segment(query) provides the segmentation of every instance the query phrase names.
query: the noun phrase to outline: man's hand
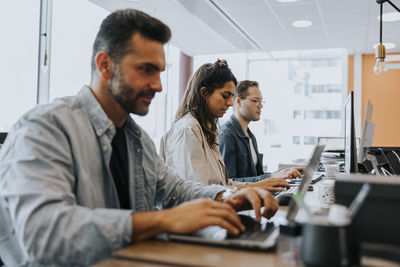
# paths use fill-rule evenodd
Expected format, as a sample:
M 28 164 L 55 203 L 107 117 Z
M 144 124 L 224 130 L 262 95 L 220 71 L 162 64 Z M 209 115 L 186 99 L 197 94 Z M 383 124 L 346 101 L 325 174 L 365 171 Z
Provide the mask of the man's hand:
M 200 199 L 184 203 L 173 208 L 160 211 L 163 215 L 160 225 L 166 232 L 175 233 L 190 233 L 208 226 L 216 225 L 226 229 L 229 233 L 237 235 L 240 231 L 244 231 L 245 229 L 235 211 L 230 205 L 216 201 L 207 199 Z
M 241 189 L 233 194 L 222 203 L 221 202 L 207 199 L 200 199 L 187 202 L 170 209 L 152 212 L 136 212 L 132 214 L 132 224 L 133 228 L 132 241 L 139 241 L 165 232 L 172 233 L 181 233 L 179 234 L 190 233 L 199 230 L 208 226 L 216 225 L 226 229 L 230 233 L 236 235 L 245 229 L 235 211 L 254 208 L 257 221 L 261 221 L 261 207 L 265 205 L 262 215 L 270 219 L 276 212 L 279 206 L 277 201 L 268 191 L 255 187 Z
M 287 178 L 294 179 L 302 176 L 302 174 L 301 172 L 305 169 L 302 167 L 295 167 L 293 168 L 289 168 L 283 169 L 279 171 L 272 173 L 270 178 L 268 179 L 275 178 Z
M 247 187 L 257 187 L 270 191 L 282 191 L 284 190 L 283 187 L 290 188 L 290 186 L 288 182 L 283 178 L 268 178 L 258 182 L 252 183 L 247 185 Z
M 248 209 L 255 209 L 256 220 L 259 222 L 261 221 L 261 215 L 265 217 L 269 219 L 275 214 L 279 207 L 278 201 L 267 191 L 263 189 L 255 187 L 248 187 L 238 191 L 234 193 L 228 198 L 223 202 L 230 205 L 237 211 Z M 261 214 L 261 207 L 263 206 L 265 207 L 263 213 Z

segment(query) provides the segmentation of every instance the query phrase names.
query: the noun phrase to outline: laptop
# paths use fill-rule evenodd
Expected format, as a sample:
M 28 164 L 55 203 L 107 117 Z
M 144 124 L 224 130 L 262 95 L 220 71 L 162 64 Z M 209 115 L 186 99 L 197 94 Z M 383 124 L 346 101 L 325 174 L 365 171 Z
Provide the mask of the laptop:
M 324 144 L 316 146 L 308 165 L 305 169 L 301 178 L 291 179 L 286 179 L 291 186 L 291 187 L 284 191 L 274 192 L 275 198 L 281 194 L 295 194 L 300 188 L 306 192 L 307 192 L 312 185 L 321 180 L 324 175 L 324 173 L 316 171 L 319 164 L 321 155 L 324 150 Z M 307 182 L 306 187 L 303 183 Z
M 243 212 L 239 212 L 239 218 L 246 227 L 246 231 L 236 236 L 229 235 L 226 230 L 218 226 L 210 226 L 190 234 L 168 234 L 168 239 L 171 240 L 192 243 L 211 245 L 235 248 L 258 250 L 270 250 L 275 247 L 279 233 L 279 225 L 277 220 L 268 220 L 263 217 L 261 223 L 257 223 L 253 217 L 243 214 Z M 304 171 L 304 177 L 302 182 L 298 188 L 304 195 L 306 192 L 315 171 L 318 165 L 324 146 L 317 146 L 314 151 L 313 155 L 308 165 Z M 286 218 L 295 218 L 298 211 L 295 205 L 291 204 Z

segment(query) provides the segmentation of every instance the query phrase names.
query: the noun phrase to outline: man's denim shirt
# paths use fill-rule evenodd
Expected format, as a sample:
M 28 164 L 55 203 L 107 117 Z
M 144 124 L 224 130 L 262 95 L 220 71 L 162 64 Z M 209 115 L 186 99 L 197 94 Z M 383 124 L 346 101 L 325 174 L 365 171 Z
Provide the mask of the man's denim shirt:
M 222 154 L 229 178 L 235 179 L 235 178 L 255 176 L 260 176 L 264 178 L 270 176 L 270 172 L 264 174 L 262 166 L 263 155 L 259 153 L 257 146 L 256 138 L 248 128 L 248 133 L 253 143 L 258 159 L 256 166 L 254 166 L 253 160 L 251 155 L 250 144 L 248 137 L 245 134 L 239 122 L 233 114 L 226 123 L 222 125 L 219 133 L 220 149 L 221 154 Z
M 39 106 L 26 113 L 13 127 L 0 151 L 0 197 L 1 211 L 9 216 L 9 224 L 5 225 L 7 220 L 0 220 L 0 232 L 10 235 L 0 239 L 0 254 L 16 255 L 21 258 L 9 260 L 9 265 L 55 265 L 76 266 L 89 265 L 112 255 L 113 252 L 131 243 L 133 230 L 131 216 L 132 212 L 154 211 L 156 200 L 163 207 L 167 208 L 188 200 L 202 197 L 213 198 L 225 188 L 217 185 L 208 186 L 179 178 L 174 170 L 167 167 L 157 154 L 153 143 L 148 135 L 128 116 L 125 131 L 128 146 L 130 199 L 132 210 L 121 210 L 116 190 L 109 167 L 112 149 L 111 142 L 115 132 L 115 128 L 88 87 L 84 87 L 76 96 L 61 98 L 49 104 Z

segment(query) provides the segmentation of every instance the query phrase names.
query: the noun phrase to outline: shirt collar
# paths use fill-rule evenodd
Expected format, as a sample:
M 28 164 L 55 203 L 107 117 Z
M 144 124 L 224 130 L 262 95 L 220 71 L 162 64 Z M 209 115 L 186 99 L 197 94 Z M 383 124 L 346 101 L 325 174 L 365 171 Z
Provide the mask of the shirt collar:
M 87 110 L 91 122 L 95 130 L 97 136 L 101 136 L 110 129 L 115 134 L 115 126 L 113 123 L 108 117 L 97 100 L 88 86 L 84 86 L 79 92 L 77 96 L 82 102 L 83 107 Z
M 140 139 L 142 134 L 141 129 L 132 118 L 131 116 L 128 116 L 127 120 L 125 124 L 126 129 L 132 134 L 136 137 Z
M 247 137 L 244 132 L 243 129 L 240 124 L 238 120 L 235 116 L 236 115 L 231 115 L 230 121 L 240 138 L 247 138 Z M 251 139 L 253 139 L 253 135 L 249 127 L 248 126 L 247 131 Z
M 82 102 L 82 106 L 86 109 L 89 114 L 90 119 L 93 126 L 97 135 L 97 136 L 101 136 L 110 130 L 112 133 L 112 137 L 116 132 L 116 128 L 113 122 L 109 119 L 107 115 L 94 95 L 89 87 L 90 86 L 84 86 L 79 92 L 77 96 L 80 101 Z M 127 131 L 136 137 L 140 139 L 142 134 L 141 128 L 134 121 L 131 116 L 128 116 L 124 126 Z
M 231 118 L 229 120 L 231 124 L 232 124 L 234 129 L 237 133 L 240 138 L 247 138 L 238 120 L 235 116 L 236 115 L 231 115 Z

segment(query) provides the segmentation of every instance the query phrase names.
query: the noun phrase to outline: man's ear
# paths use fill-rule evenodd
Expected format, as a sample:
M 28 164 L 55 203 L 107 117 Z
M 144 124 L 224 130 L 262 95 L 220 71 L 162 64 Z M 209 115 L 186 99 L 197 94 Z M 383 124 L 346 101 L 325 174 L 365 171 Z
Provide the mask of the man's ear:
M 239 96 L 235 96 L 237 97 L 234 97 L 234 102 L 235 106 L 236 106 L 240 107 L 241 105 L 242 100 Z
M 98 75 L 102 77 L 103 79 L 107 81 L 107 80 L 111 79 L 113 70 L 113 61 L 109 55 L 104 51 L 100 51 L 96 56 L 96 66 Z

